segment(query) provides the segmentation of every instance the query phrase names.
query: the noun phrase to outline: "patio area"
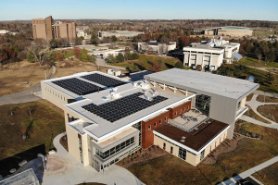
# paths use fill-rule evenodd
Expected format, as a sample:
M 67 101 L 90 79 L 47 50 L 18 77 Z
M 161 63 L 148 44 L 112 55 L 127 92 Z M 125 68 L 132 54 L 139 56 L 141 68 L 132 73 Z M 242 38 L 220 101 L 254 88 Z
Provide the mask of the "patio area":
M 190 132 L 191 131 L 196 127 L 207 119 L 209 118 L 197 109 L 191 109 L 191 110 L 178 117 L 174 119 L 169 120 L 169 124 L 170 124 L 183 130 L 186 131 Z

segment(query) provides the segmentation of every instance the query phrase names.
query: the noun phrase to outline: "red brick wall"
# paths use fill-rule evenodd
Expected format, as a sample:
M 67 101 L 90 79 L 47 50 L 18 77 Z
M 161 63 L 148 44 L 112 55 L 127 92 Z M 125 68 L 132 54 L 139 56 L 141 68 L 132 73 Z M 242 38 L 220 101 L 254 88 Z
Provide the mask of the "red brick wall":
M 156 128 L 157 128 L 162 124 L 168 121 L 169 115 L 170 112 L 168 111 L 146 122 L 143 121 L 141 125 L 142 125 L 142 148 L 145 148 L 143 149 L 150 147 L 152 145 L 153 145 L 154 140 L 153 129 Z
M 145 122 L 143 121 L 141 125 L 142 127 L 142 148 L 147 148 L 153 145 L 154 139 L 153 129 L 157 128 L 162 124 L 167 122 L 169 118 L 172 119 L 179 116 L 184 113 L 190 110 L 191 108 L 191 102 L 187 102 L 183 104 L 174 108 L 168 109 L 170 110 L 152 119 Z M 176 114 L 177 111 L 177 116 Z
M 188 112 L 191 108 L 191 101 L 189 102 L 187 102 L 174 108 L 169 109 L 170 113 L 170 118 L 173 119 L 179 116 L 180 116 L 186 112 Z

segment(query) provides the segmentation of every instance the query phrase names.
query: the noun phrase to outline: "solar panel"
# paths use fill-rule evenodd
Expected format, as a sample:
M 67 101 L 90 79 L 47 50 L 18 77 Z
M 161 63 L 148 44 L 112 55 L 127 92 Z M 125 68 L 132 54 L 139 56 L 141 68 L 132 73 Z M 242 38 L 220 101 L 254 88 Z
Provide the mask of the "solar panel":
M 99 105 L 99 106 L 94 104 L 90 104 L 83 106 L 83 108 L 101 117 L 106 120 L 111 121 L 109 122 L 114 122 L 120 119 L 135 113 L 146 108 L 166 100 L 167 98 L 162 96 L 158 96 L 154 97 L 150 100 L 144 99 L 138 96 L 140 96 L 144 94 L 142 93 L 136 93 L 131 95 L 103 104 Z
M 114 87 L 125 84 L 126 83 L 119 80 L 102 75 L 96 73 L 94 74 L 87 75 L 80 77 L 90 81 L 103 85 L 107 87 Z
M 98 91 L 102 90 L 102 88 L 93 84 L 86 82 L 76 78 L 71 78 L 69 79 L 60 80 L 56 81 L 53 81 L 53 83 L 61 87 L 74 93 L 78 95 L 84 95 Z

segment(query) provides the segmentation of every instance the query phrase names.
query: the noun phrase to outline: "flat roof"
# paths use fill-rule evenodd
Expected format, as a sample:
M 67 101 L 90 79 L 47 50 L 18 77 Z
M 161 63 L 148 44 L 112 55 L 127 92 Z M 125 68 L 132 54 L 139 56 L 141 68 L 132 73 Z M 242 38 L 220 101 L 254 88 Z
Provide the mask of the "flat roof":
M 42 83 L 48 84 L 50 86 L 74 98 L 94 93 L 95 92 L 100 91 L 104 89 L 115 87 L 123 84 L 128 82 L 126 81 L 125 81 L 120 78 L 101 72 L 97 71 L 92 71 L 94 72 L 83 72 L 63 77 L 60 77 L 42 81 Z M 62 85 L 61 85 L 65 80 L 66 84 Z M 79 89 L 77 88 L 81 88 L 81 92 Z M 80 83 L 75 83 L 77 82 L 82 82 Z M 73 90 L 76 89 L 78 90 Z
M 188 90 L 194 92 L 202 91 L 210 94 L 214 94 L 234 99 L 238 100 L 243 97 L 247 95 L 255 90 L 259 87 L 259 84 L 251 82 L 247 80 L 238 79 L 219 75 L 206 72 L 195 71 L 191 70 L 186 70 L 174 68 L 171 69 L 147 75 L 144 78 L 147 80 L 153 81 L 164 84 L 176 87 L 181 89 Z
M 19 173 L 17 173 L 6 178 L 2 180 L 0 180 L 0 184 L 3 185 L 38 185 L 40 184 L 39 181 L 32 168 L 31 168 Z
M 230 125 L 224 123 L 213 120 L 209 120 L 199 126 L 194 130 L 190 132 L 185 131 L 169 124 L 164 124 L 159 127 L 155 129 L 155 131 L 175 141 L 192 149 L 198 152 L 199 151 L 207 144 L 219 134 L 226 128 Z
M 163 91 L 155 88 L 151 86 L 151 84 L 141 81 L 130 83 L 116 87 L 115 91 L 111 91 L 111 89 L 108 89 L 98 92 L 84 96 L 85 99 L 66 105 L 66 108 L 70 111 L 75 112 L 80 115 L 83 121 L 92 123 L 94 123 L 84 128 L 84 131 L 88 133 L 94 135 L 95 139 L 99 139 L 109 135 L 117 132 L 142 120 L 146 120 L 157 115 L 171 107 L 182 104 L 190 99 L 196 95 L 188 92 L 187 96 L 181 93 L 175 93 L 172 91 Z M 91 104 L 93 104 L 97 106 L 101 106 L 106 104 L 109 105 L 119 100 L 126 100 L 124 98 L 137 93 L 143 94 L 136 98 L 141 98 L 145 101 L 153 101 L 148 99 L 149 98 L 155 100 L 155 97 L 165 97 L 166 99 L 141 109 L 136 110 L 125 116 L 113 121 L 106 119 L 100 115 L 92 112 L 85 109 L 84 106 Z

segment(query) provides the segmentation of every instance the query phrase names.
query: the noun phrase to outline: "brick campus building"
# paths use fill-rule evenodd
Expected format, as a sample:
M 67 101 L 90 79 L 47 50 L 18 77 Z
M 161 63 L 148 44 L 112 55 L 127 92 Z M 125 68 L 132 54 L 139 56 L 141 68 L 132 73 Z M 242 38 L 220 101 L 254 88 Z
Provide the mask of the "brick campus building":
M 73 22 L 68 22 L 56 21 L 55 23 L 52 17 L 53 16 L 50 16 L 44 19 L 33 19 L 32 22 L 33 38 L 36 39 L 43 39 L 47 41 L 49 41 L 53 39 L 64 39 L 70 42 L 73 42 L 76 38 L 76 24 Z

